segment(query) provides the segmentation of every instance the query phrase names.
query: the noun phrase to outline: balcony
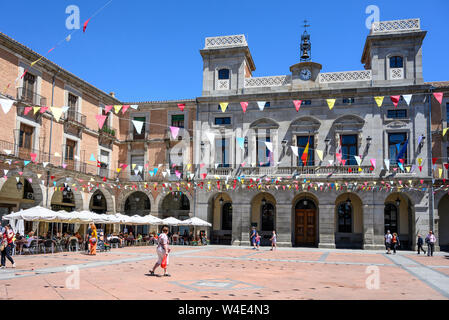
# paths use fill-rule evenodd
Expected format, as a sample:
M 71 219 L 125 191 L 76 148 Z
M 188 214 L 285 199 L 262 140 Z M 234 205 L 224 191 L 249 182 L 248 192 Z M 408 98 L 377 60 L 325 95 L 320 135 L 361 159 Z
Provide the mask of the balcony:
M 142 130 L 142 131 L 139 135 L 136 131 L 132 130 L 127 132 L 127 141 L 136 142 L 142 142 L 148 139 L 148 134 L 146 131 Z
M 349 175 L 353 176 L 362 175 L 372 175 L 373 171 L 370 170 L 370 166 L 330 166 L 326 167 L 314 166 L 306 166 L 304 167 L 247 167 L 241 168 L 239 175 L 252 176 L 276 175 L 281 176 L 293 176 L 293 175 L 301 177 L 301 176 L 306 177 L 311 175 L 318 176 L 343 175 Z M 358 169 L 361 168 L 361 171 Z
M 99 138 L 99 145 L 100 145 L 107 148 L 112 149 L 112 144 L 113 142 L 116 138 L 116 130 L 112 128 L 107 126 L 102 126 L 104 127 L 98 130 L 99 135 L 98 140 Z
M 219 167 L 217 168 L 209 168 L 208 171 L 208 175 L 219 176 L 229 176 L 233 174 L 234 168 L 230 167 Z
M 32 90 L 27 89 L 23 87 L 19 87 L 21 88 L 17 88 L 17 101 L 29 106 L 46 107 L 47 105 L 47 99 L 44 97 L 36 93 Z
M 66 116 L 65 120 L 66 122 L 74 125 L 80 127 L 86 127 L 86 116 L 74 110 L 71 110 L 69 109 Z

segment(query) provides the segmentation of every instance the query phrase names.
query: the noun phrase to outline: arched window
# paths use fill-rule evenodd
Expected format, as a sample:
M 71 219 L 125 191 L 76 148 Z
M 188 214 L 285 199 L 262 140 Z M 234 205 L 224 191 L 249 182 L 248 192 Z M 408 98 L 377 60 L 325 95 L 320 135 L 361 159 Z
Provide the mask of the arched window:
M 390 57 L 390 68 L 403 68 L 403 58 L 400 56 L 392 56 L 394 57 Z
M 398 207 L 393 204 L 386 204 L 384 211 L 384 216 L 385 234 L 388 229 L 392 234 L 398 232 Z
M 273 204 L 267 202 L 266 204 L 261 206 L 262 223 L 261 227 L 261 231 L 273 231 L 274 229 L 274 217 L 275 213 L 274 206 Z
M 343 233 L 351 233 L 352 231 L 352 206 L 346 202 L 342 203 L 338 206 L 338 232 Z
M 232 230 L 232 203 L 228 202 L 224 204 L 223 203 L 222 212 L 222 230 Z
M 218 72 L 218 80 L 228 80 L 230 76 L 230 74 L 229 69 L 220 69 Z

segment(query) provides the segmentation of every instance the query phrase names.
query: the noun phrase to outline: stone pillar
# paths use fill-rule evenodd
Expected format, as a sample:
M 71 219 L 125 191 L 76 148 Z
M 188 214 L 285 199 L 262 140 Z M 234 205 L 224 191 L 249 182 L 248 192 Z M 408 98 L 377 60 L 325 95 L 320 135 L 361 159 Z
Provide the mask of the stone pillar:
M 332 249 L 336 247 L 335 244 L 335 204 L 319 204 L 319 241 L 318 248 L 330 248 Z
M 232 222 L 232 245 L 237 246 L 249 246 L 250 244 L 249 236 L 250 232 L 250 223 L 251 205 L 247 203 L 233 203 Z
M 384 239 L 384 204 L 369 204 L 364 206 L 363 211 L 363 249 L 368 250 L 385 250 Z
M 292 205 L 290 204 L 276 204 L 276 214 L 275 227 L 277 234 L 277 246 L 284 247 L 292 247 L 291 231 Z

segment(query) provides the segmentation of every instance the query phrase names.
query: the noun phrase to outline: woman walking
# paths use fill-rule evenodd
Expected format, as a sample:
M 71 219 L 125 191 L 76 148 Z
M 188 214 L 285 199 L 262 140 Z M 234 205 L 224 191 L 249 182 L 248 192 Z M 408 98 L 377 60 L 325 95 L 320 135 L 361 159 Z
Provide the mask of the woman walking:
M 157 267 L 161 266 L 161 265 L 163 261 L 165 257 L 166 259 L 166 265 L 164 269 L 164 276 L 169 277 L 171 276 L 167 272 L 167 267 L 169 263 L 168 255 L 169 255 L 170 250 L 168 246 L 168 235 L 167 235 L 169 231 L 168 227 L 163 227 L 162 232 L 158 238 L 158 245 L 156 251 L 158 256 L 158 260 L 155 264 L 152 270 L 149 271 L 151 276 L 155 276 L 155 271 Z
M 1 264 L 0 268 L 2 269 L 6 268 L 6 258 L 12 263 L 12 267 L 14 268 L 16 267 L 14 261 L 11 256 L 12 251 L 14 244 L 14 233 L 10 225 L 8 225 L 4 228 L 4 232 L 2 236 L 2 240 L 1 247 L 3 247 L 3 249 L 1 252 Z
M 95 224 L 91 222 L 90 225 L 91 232 L 89 240 L 90 248 L 90 255 L 96 255 L 97 242 L 98 238 L 97 230 Z
M 398 237 L 397 233 L 393 233 L 392 241 L 393 253 L 396 254 L 396 251 L 397 249 L 400 245 L 399 237 Z
M 277 236 L 275 231 L 273 230 L 272 236 L 270 240 L 271 240 L 272 244 L 271 252 L 272 250 L 273 252 L 276 248 L 276 243 L 277 239 L 276 241 Z

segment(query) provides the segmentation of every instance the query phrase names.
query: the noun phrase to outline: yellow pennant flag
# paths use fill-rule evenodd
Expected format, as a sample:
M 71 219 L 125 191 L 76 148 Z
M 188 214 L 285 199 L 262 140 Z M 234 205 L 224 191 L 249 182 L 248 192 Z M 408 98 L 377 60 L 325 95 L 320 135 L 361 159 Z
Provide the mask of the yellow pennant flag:
M 443 131 L 443 136 L 446 136 L 444 135 L 448 132 L 447 131 L 449 128 L 444 128 Z
M 423 159 L 421 158 L 416 159 L 418 160 L 418 165 L 421 166 L 422 164 Z
M 132 164 L 132 170 L 134 170 L 136 166 L 136 164 Z
M 62 107 L 52 107 L 50 108 L 56 121 L 59 122 L 60 119 L 63 111 Z
M 359 167 L 358 170 L 360 172 L 362 172 L 363 171 L 361 167 Z
M 117 113 L 121 110 L 122 106 L 123 105 L 114 105 L 115 114 L 119 114 Z
M 39 111 L 41 107 L 33 107 L 34 113 L 35 114 Z
M 220 105 L 221 109 L 223 113 L 225 112 L 227 108 L 229 103 L 225 102 L 221 102 Z
M 384 98 L 384 96 L 375 96 L 374 98 L 379 108 L 382 106 Z
M 118 168 L 116 169 L 118 174 L 119 172 L 120 174 L 121 169 L 122 168 Z
M 187 170 L 189 170 L 191 168 L 191 164 L 189 163 L 187 166 Z
M 318 150 L 317 148 L 316 152 L 321 162 L 322 160 L 323 162 L 323 151 L 322 150 Z
M 406 167 L 407 172 L 410 172 L 411 167 L 409 166 Z
M 30 67 L 32 67 L 38 62 L 41 60 L 42 60 L 43 57 L 40 58 L 32 63 L 31 63 Z
M 327 103 L 329 107 L 330 110 L 332 110 L 336 101 L 336 99 L 327 99 Z
M 440 168 L 438 169 L 439 173 L 439 178 L 443 177 L 442 176 L 442 172 L 443 172 L 442 168 Z

